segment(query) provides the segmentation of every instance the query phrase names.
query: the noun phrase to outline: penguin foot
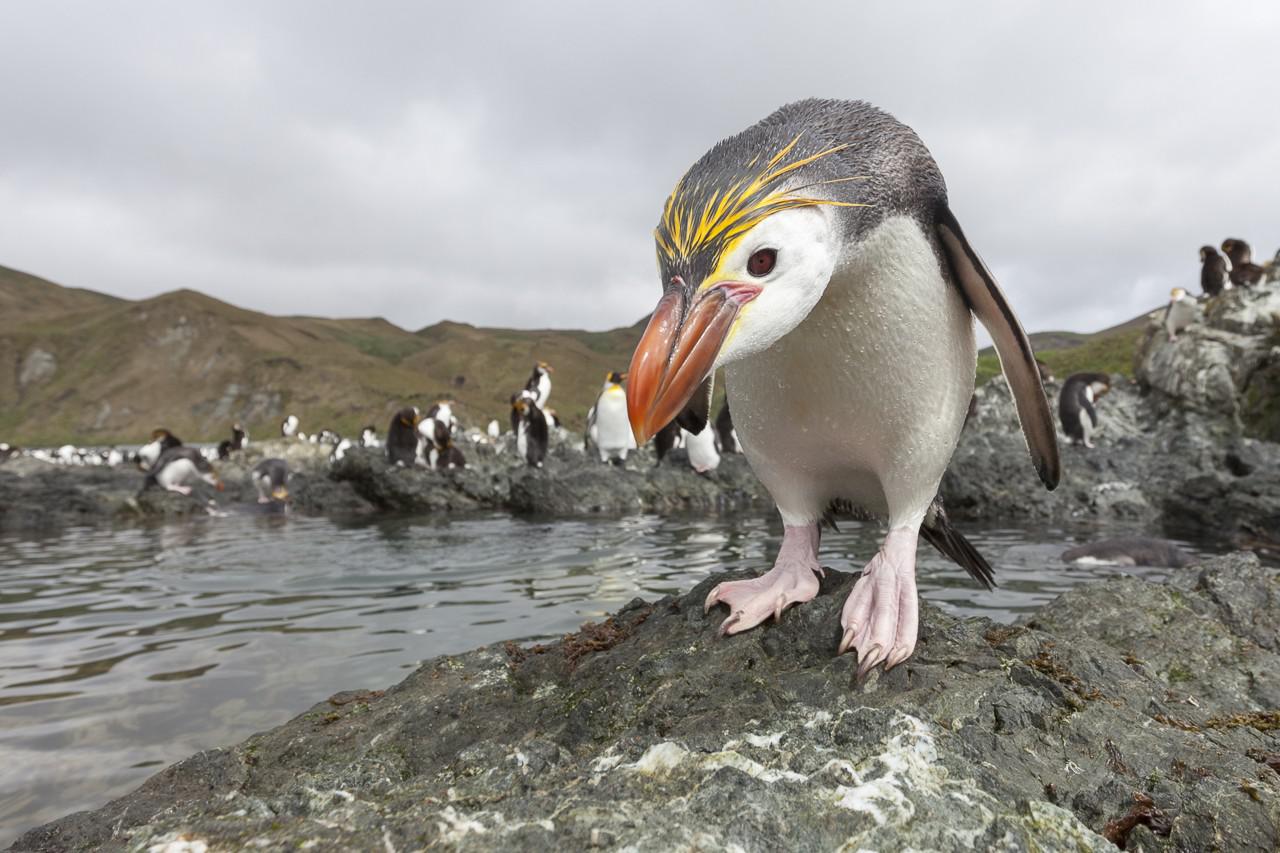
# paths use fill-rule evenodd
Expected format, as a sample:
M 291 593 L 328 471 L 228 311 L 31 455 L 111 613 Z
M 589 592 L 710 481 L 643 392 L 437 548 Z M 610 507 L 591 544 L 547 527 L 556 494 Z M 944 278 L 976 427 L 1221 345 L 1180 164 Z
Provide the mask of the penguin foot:
M 817 525 L 803 527 L 786 527 L 780 553 L 774 566 L 762 576 L 748 580 L 724 582 L 712 589 L 704 604 L 704 613 L 721 602 L 729 607 L 730 615 L 719 626 L 719 635 L 726 636 L 746 631 L 766 621 L 771 616 L 778 621 L 787 607 L 813 600 L 819 589 L 818 577 L 825 575 L 817 560 L 819 533 Z
M 890 530 L 880 550 L 865 568 L 845 603 L 840 621 L 844 632 L 836 654 L 843 654 L 851 648 L 857 649 L 858 661 L 857 679 L 862 681 L 874 667 L 882 663 L 887 670 L 906 660 L 913 653 L 918 633 L 918 600 L 915 575 L 915 566 L 918 532 L 913 526 Z

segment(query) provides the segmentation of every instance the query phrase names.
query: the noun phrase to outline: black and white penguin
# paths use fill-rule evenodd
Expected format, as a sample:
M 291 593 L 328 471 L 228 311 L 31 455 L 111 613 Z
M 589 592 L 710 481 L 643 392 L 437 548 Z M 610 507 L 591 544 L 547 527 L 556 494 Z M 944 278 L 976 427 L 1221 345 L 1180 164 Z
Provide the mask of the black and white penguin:
M 540 361 L 535 364 L 531 376 L 527 381 L 524 390 L 530 392 L 533 396 L 533 400 L 540 409 L 544 409 L 549 398 L 552 384 L 550 374 L 554 370 L 545 362 Z
M 421 416 L 417 407 L 405 407 L 392 416 L 388 429 L 385 446 L 389 462 L 395 465 L 413 467 L 416 463 L 419 445 L 418 427 L 421 421 Z
M 601 462 L 609 462 L 619 466 L 624 465 L 629 452 L 635 445 L 627 410 L 627 396 L 622 384 L 625 380 L 625 374 L 613 371 L 606 374 L 604 384 L 589 415 L 588 431 L 594 430 L 594 439 Z
M 459 429 L 459 421 L 453 411 L 453 406 L 457 404 L 451 400 L 442 400 L 431 406 L 427 411 L 420 426 L 420 433 L 430 441 L 435 435 L 434 426 L 426 422 L 433 420 L 443 424 L 452 436 L 456 436 Z
M 299 419 L 296 415 L 290 414 L 284 420 L 281 425 L 281 435 L 285 438 L 291 438 L 297 435 L 300 423 Z
M 1162 321 L 1169 342 L 1175 342 L 1178 333 L 1191 325 L 1200 316 L 1200 306 L 1182 287 L 1176 287 L 1171 290 L 1170 301 L 1165 310 Z
M 430 425 L 433 431 L 428 441 L 425 456 L 426 466 L 439 470 L 466 467 L 465 457 L 453 441 L 453 433 L 444 420 L 433 418 L 424 418 L 422 424 Z M 419 424 L 420 434 L 423 426 Z
M 3 462 L 20 454 L 20 449 L 5 442 L 0 442 L 0 462 Z
M 722 454 L 735 454 L 739 452 L 737 437 L 733 425 L 728 399 L 726 398 L 714 422 L 714 428 L 718 450 Z
M 986 584 L 991 568 L 937 509 L 935 498 L 957 441 L 974 384 L 977 350 L 971 318 L 976 314 L 993 338 L 1036 469 L 1047 488 L 1056 487 L 1060 472 L 1056 433 L 1028 340 L 987 267 L 975 252 L 950 209 L 942 173 L 917 135 L 893 117 L 863 102 L 808 100 L 783 107 L 746 131 L 717 144 L 682 177 L 663 208 L 656 234 L 662 295 L 632 360 L 627 399 L 637 440 L 644 441 L 692 403 L 688 430 L 706 426 L 714 369 L 723 366 L 739 445 L 779 507 L 785 532 L 774 568 L 758 579 L 721 583 L 708 596 L 706 606 L 728 605 L 722 634 L 744 631 L 818 594 L 820 522 L 836 499 L 888 523 L 888 534 L 845 602 L 839 651 L 858 649 L 860 677 L 876 665 L 895 666 L 911 656 L 917 639 L 916 549 L 920 534 Z
M 362 429 L 359 443 L 361 447 L 369 449 L 381 446 L 381 442 L 377 438 L 376 428 L 369 424 Z
M 516 444 L 519 455 L 532 467 L 542 467 L 547 452 L 548 434 L 546 420 L 540 408 L 530 394 L 523 392 L 512 396 L 512 429 L 516 436 Z
M 239 422 L 232 424 L 231 437 L 220 442 L 217 447 L 216 457 L 220 460 L 227 460 L 233 452 L 242 450 L 248 447 L 248 434 Z
M 1220 295 L 1223 291 L 1232 287 L 1228 277 L 1228 266 L 1226 261 L 1214 247 L 1206 245 L 1200 248 L 1200 258 L 1202 262 L 1201 281 L 1202 292 L 1206 295 L 1212 297 Z
M 143 486 L 144 490 L 153 486 L 186 495 L 190 494 L 197 483 L 204 482 L 222 492 L 224 485 L 207 459 L 197 448 L 179 445 L 170 447 L 163 451 L 155 464 L 147 473 Z
M 653 441 L 656 459 L 655 466 L 660 465 L 664 458 L 677 444 L 680 438 L 681 429 L 677 421 L 673 420 L 656 432 L 653 437 Z
M 283 502 L 288 500 L 289 496 L 287 481 L 289 477 L 289 469 L 286 461 L 279 458 L 269 458 L 261 460 L 252 470 L 251 478 L 258 493 L 258 502 L 264 504 L 269 503 L 273 500 Z
M 491 419 L 487 427 L 486 432 L 488 438 L 491 442 L 500 439 L 501 435 L 501 428 L 499 422 L 495 419 Z
M 1092 449 L 1091 435 L 1097 429 L 1099 422 L 1094 403 L 1110 390 L 1110 378 L 1106 373 L 1086 373 L 1071 374 L 1064 382 L 1059 397 L 1059 417 L 1063 432 L 1073 444 L 1078 443 Z
M 700 432 L 696 433 L 682 429 L 682 434 L 690 465 L 697 474 L 707 474 L 719 467 L 721 456 L 717 448 L 717 433 L 709 423 Z
M 161 428 L 153 431 L 150 442 L 142 446 L 135 454 L 135 461 L 142 470 L 147 471 L 154 467 L 164 451 L 174 447 L 182 446 L 182 441 L 167 429 Z
M 1230 261 L 1229 279 L 1235 287 L 1252 287 L 1262 282 L 1264 275 L 1264 269 L 1259 265 L 1252 263 L 1252 249 L 1246 241 L 1236 238 L 1227 238 L 1221 245 L 1221 249 Z
M 1193 564 L 1193 559 L 1175 543 L 1167 540 L 1136 536 L 1107 539 L 1078 546 L 1067 550 L 1061 556 L 1063 562 L 1081 565 L 1111 565 L 1180 568 Z

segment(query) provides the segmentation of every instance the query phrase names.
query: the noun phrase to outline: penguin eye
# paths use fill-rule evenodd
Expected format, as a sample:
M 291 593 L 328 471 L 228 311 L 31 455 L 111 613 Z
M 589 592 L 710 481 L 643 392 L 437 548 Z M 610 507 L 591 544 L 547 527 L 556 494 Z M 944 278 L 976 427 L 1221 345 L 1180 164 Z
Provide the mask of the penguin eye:
M 775 249 L 759 249 L 750 256 L 747 266 L 748 272 L 755 277 L 763 277 L 772 271 L 776 263 L 777 253 Z

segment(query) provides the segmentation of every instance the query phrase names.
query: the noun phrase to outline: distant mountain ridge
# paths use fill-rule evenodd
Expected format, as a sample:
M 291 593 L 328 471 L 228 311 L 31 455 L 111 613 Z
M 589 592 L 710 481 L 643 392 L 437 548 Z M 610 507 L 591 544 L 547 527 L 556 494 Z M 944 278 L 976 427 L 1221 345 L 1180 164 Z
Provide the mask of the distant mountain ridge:
M 162 425 L 190 442 L 225 438 L 233 421 L 240 420 L 255 437 L 275 436 L 286 413 L 298 414 L 307 433 L 327 427 L 351 436 L 370 423 L 382 434 L 393 412 L 403 405 L 428 406 L 438 399 L 455 399 L 462 420 L 481 427 L 493 417 L 506 424 L 510 394 L 522 387 L 535 361 L 548 361 L 554 368 L 551 403 L 570 428 L 580 428 L 608 370 L 625 370 L 646 321 L 603 332 L 482 328 L 447 320 L 412 333 L 381 318 L 339 319 L 268 315 L 233 306 L 192 290 L 178 290 L 137 302 L 61 285 L 0 266 L 0 441 L 32 445 L 140 442 Z M 1094 335 L 1050 331 L 1031 335 L 1037 349 L 1045 347 L 1051 360 L 1079 361 L 1100 344 L 1123 344 L 1137 320 Z M 980 378 L 994 361 L 994 354 L 980 357 Z

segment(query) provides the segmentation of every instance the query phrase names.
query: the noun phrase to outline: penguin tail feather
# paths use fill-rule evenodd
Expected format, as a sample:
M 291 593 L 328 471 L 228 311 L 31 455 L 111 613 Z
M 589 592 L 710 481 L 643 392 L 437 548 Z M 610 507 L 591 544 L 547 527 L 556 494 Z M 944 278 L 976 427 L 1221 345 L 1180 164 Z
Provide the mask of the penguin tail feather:
M 929 543 L 941 553 L 966 570 L 969 575 L 986 589 L 991 590 L 995 588 L 994 573 L 989 563 L 965 537 L 952 526 L 940 506 L 936 506 L 933 517 L 920 527 L 920 533 Z

